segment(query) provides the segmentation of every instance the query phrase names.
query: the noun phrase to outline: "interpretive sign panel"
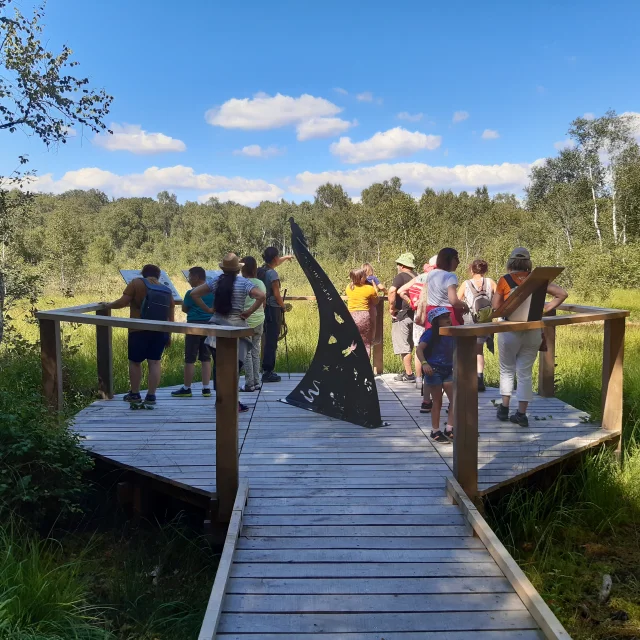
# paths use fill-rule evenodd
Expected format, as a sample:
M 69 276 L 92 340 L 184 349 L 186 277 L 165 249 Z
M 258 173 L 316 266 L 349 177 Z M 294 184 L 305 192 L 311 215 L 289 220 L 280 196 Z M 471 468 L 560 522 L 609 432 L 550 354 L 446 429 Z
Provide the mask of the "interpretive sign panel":
M 220 270 L 205 270 L 207 280 L 212 279 L 213 279 L 219 276 L 223 272 Z M 182 272 L 183 276 L 188 280 L 189 269 L 183 269 Z
M 166 272 L 161 269 L 160 283 L 170 288 L 172 292 L 174 300 L 179 303 L 182 299 L 182 297 L 179 293 Z M 135 278 L 141 277 L 141 270 L 129 270 L 121 269 L 120 272 L 127 285 Z

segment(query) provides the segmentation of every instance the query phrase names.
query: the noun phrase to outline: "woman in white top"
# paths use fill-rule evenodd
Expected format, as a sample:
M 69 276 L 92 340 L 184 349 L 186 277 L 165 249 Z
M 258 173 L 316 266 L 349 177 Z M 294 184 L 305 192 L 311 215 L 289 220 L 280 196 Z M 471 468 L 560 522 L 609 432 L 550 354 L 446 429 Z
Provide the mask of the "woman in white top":
M 485 277 L 488 270 L 488 263 L 481 259 L 476 259 L 471 263 L 470 268 L 471 278 L 463 282 L 458 289 L 458 297 L 466 302 L 472 313 L 478 311 L 483 307 L 490 307 L 493 296 L 496 290 L 496 282 L 490 278 Z M 486 389 L 484 382 L 484 368 L 485 364 L 484 355 L 484 346 L 487 341 L 488 336 L 477 337 L 477 359 L 478 391 L 485 391 Z M 470 324 L 473 322 L 470 313 L 465 318 L 465 323 Z

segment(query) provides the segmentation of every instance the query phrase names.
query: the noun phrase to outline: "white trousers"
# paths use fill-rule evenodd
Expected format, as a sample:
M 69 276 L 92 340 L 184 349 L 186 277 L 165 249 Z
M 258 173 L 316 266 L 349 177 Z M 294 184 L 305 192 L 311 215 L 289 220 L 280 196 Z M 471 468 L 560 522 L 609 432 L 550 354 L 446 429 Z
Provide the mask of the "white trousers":
M 531 330 L 529 331 L 502 333 L 498 334 L 499 359 L 500 367 L 500 393 L 504 396 L 511 396 L 513 392 L 514 378 L 517 374 L 517 401 L 522 402 L 529 402 L 533 399 L 532 376 L 532 371 L 541 343 L 541 330 Z

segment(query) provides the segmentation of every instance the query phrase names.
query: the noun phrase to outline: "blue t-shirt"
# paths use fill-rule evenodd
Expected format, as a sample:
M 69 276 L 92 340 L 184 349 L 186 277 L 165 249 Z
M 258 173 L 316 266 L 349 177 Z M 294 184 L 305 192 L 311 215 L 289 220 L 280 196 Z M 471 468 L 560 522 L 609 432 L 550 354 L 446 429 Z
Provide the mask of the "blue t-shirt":
M 438 342 L 432 350 L 426 357 L 427 362 L 432 366 L 449 367 L 453 367 L 453 356 L 455 344 L 455 339 L 450 336 L 440 336 Z M 430 328 L 423 332 L 419 342 L 428 345 L 432 339 L 433 332 Z
M 275 281 L 279 281 L 279 275 L 274 269 L 270 268 L 266 270 L 265 276 L 265 280 L 266 290 L 267 294 L 266 305 L 272 307 L 279 307 L 280 306 L 273 294 L 273 284 Z
M 186 292 L 183 301 L 183 306 L 187 308 L 187 322 L 207 324 L 211 318 L 211 314 L 208 314 L 195 304 L 191 296 L 191 290 Z M 209 293 L 202 296 L 202 300 L 209 308 L 213 308 L 214 295 L 213 293 Z

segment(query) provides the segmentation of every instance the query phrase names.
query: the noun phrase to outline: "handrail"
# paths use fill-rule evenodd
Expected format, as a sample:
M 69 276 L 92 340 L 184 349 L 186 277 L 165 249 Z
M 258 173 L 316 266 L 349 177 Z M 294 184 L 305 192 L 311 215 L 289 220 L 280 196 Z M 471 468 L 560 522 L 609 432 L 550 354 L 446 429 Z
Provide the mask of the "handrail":
M 179 333 L 184 334 L 235 338 L 250 337 L 254 335 L 254 331 L 250 328 L 203 324 L 166 321 L 159 321 L 108 316 L 93 316 L 82 313 L 70 313 L 57 310 L 50 311 L 39 311 L 35 314 L 38 319 L 72 322 L 92 325 L 125 328 L 170 333 Z

